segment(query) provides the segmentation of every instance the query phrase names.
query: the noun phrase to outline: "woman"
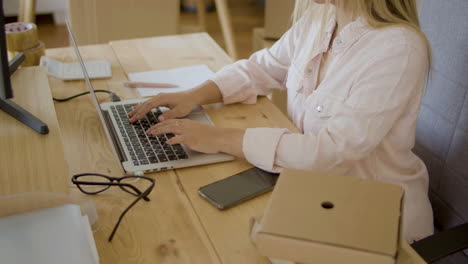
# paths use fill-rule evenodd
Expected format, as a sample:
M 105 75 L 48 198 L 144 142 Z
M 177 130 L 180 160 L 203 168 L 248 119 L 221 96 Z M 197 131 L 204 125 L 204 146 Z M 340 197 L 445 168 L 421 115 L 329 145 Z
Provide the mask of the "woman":
M 432 211 L 428 198 L 428 177 L 425 165 L 411 150 L 414 146 L 416 121 L 427 75 L 429 62 L 429 45 L 419 26 L 415 0 L 297 0 L 295 12 L 295 24 L 272 48 L 257 52 L 250 59 L 239 61 L 222 69 L 213 79 L 187 92 L 171 94 L 161 94 L 138 106 L 130 115 L 132 123 L 141 118 L 151 109 L 163 105 L 172 109 L 160 117 L 161 122 L 147 131 L 152 134 L 175 133 L 169 144 L 183 143 L 195 150 L 207 153 L 225 152 L 244 158 L 257 167 L 272 171 L 282 168 L 290 168 L 306 170 L 323 170 L 400 185 L 405 189 L 403 223 L 404 237 L 409 241 L 420 239 L 433 233 Z M 292 133 L 280 128 L 256 128 L 244 130 L 240 129 L 218 128 L 182 119 L 174 119 L 188 114 L 195 105 L 219 102 L 230 103 L 255 103 L 258 95 L 268 95 L 272 89 L 288 89 L 288 116 L 303 133 Z

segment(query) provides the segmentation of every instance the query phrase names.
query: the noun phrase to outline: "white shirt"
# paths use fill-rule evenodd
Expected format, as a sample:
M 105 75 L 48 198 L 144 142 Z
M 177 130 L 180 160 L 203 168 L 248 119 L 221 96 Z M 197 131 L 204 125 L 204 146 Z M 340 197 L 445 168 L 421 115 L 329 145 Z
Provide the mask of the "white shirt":
M 292 133 L 282 128 L 257 128 L 247 129 L 243 141 L 243 151 L 247 160 L 255 166 L 272 171 L 287 168 L 326 171 L 400 185 L 405 189 L 403 221 L 404 236 L 409 241 L 423 238 L 433 233 L 433 219 L 432 210 L 428 197 L 428 174 L 424 163 L 412 152 L 415 142 L 416 123 L 429 66 L 426 45 L 417 33 L 407 28 L 394 26 L 381 29 L 371 28 L 362 17 L 344 27 L 333 43 L 329 43 L 337 21 L 329 21 L 325 39 L 309 62 L 307 54 L 317 36 L 319 25 L 302 18 L 270 49 L 264 49 L 252 55 L 250 59 L 239 61 L 222 69 L 213 79 L 220 89 L 225 103 L 255 103 L 258 95 L 267 95 L 274 89 L 287 89 L 289 117 L 303 133 Z M 326 67 L 320 70 L 324 71 L 324 80 L 318 84 L 320 66 L 323 54 L 328 51 L 329 55 Z

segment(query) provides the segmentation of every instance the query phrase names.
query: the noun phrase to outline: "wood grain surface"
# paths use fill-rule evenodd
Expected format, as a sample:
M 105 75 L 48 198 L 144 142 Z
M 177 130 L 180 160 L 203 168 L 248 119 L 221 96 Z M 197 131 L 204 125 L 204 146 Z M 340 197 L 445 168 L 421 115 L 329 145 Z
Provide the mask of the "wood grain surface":
M 29 67 L 20 69 L 12 75 L 11 79 L 14 95 L 13 101 L 47 124 L 50 131 L 48 135 L 42 135 L 0 110 L 0 166 L 1 170 L 0 177 L 0 195 L 16 193 L 37 191 L 58 192 L 67 192 L 68 171 L 67 164 L 64 158 L 61 135 L 53 104 L 51 98 L 49 86 L 45 69 L 38 67 Z
M 86 196 L 94 201 L 98 214 L 98 225 L 94 234 L 102 264 L 105 263 L 221 263 L 198 218 L 193 209 L 186 193 L 174 171 L 147 174 L 156 179 L 156 185 L 154 190 L 150 195 L 151 202 L 141 201 L 125 216 L 112 242 L 107 242 L 108 237 L 122 210 L 136 198 L 117 188 L 111 188 L 105 192 L 94 196 Z M 89 96 L 84 96 L 68 102 L 55 104 L 57 113 L 65 144 L 65 155 L 68 160 L 71 174 L 90 172 L 104 173 L 113 176 L 122 176 L 123 172 L 119 165 L 117 158 L 113 156 L 111 149 L 98 118 L 96 109 L 93 105 Z M 127 80 L 125 75 L 113 51 L 109 45 L 96 45 L 81 48 L 84 60 L 100 60 L 105 59 L 111 63 L 113 75 L 112 79 L 91 81 L 95 89 L 107 89 L 115 92 L 124 99 L 133 99 L 138 97 L 136 90 L 123 87 L 123 82 Z M 66 97 L 84 91 L 86 87 L 83 81 L 64 82 L 50 77 L 50 83 L 54 97 Z M 57 49 L 47 50 L 47 56 L 63 61 L 77 61 L 71 48 Z M 141 180 L 135 184 L 143 190 L 146 183 Z M 102 101 L 109 101 L 109 96 L 105 94 L 98 97 Z M 72 188 L 73 193 L 79 193 L 78 189 Z
M 268 200 L 269 193 L 248 202 L 226 211 L 219 211 L 209 204 L 198 195 L 198 188 L 205 185 L 235 174 L 251 167 L 245 160 L 236 160 L 231 162 L 176 170 L 182 186 L 188 195 L 189 199 L 220 258 L 223 263 L 269 263 L 267 259 L 258 254 L 249 237 L 249 218 L 262 214 Z M 214 72 L 232 61 L 206 33 L 196 34 L 112 42 L 111 44 L 123 68 L 127 74 L 133 72 L 164 69 L 195 64 L 207 64 Z M 260 99 L 256 105 L 244 105 L 238 104 L 223 106 L 219 104 L 204 106 L 216 126 L 244 128 L 251 127 L 285 127 L 293 131 L 298 131 L 294 126 L 266 97 Z

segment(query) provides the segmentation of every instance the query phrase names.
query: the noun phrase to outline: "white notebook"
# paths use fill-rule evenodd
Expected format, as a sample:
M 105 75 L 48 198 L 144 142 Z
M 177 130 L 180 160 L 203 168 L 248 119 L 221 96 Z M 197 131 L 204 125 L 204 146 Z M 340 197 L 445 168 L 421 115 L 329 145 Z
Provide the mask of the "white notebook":
M 46 67 L 49 75 L 62 80 L 84 80 L 84 76 L 80 65 L 78 62 L 74 63 L 65 63 L 43 56 L 40 61 L 40 65 Z M 84 63 L 90 79 L 95 79 L 108 78 L 112 77 L 112 73 L 110 64 L 106 61 L 88 61 Z
M 159 93 L 169 93 L 185 91 L 194 88 L 214 76 L 214 72 L 206 65 L 196 65 L 177 68 L 166 70 L 153 71 L 134 73 L 128 74 L 129 80 L 133 82 L 144 82 L 167 83 L 177 86 L 173 88 L 138 88 L 139 93 L 143 97 L 153 96 Z
M 0 249 L 1 263 L 36 264 L 98 264 L 99 260 L 87 217 L 81 216 L 80 207 L 76 205 L 64 205 L 58 207 L 50 208 L 7 217 L 0 218 Z

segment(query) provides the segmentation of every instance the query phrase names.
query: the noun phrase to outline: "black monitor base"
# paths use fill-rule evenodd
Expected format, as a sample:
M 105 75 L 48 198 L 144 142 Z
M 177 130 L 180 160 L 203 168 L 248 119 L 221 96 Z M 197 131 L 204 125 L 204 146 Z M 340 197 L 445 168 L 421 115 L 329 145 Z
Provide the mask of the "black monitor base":
M 48 126 L 43 122 L 27 111 L 12 101 L 7 99 L 0 99 L 0 109 L 4 111 L 19 121 L 41 134 L 48 134 L 49 132 Z
M 48 134 L 49 132 L 48 126 L 43 122 L 27 111 L 12 101 L 7 99 L 0 98 L 0 109 L 4 111 L 24 124 L 29 127 L 41 134 Z M 12 59 L 9 64 L 10 71 L 10 75 L 13 74 L 23 61 L 24 61 L 25 57 L 23 53 L 20 53 Z

